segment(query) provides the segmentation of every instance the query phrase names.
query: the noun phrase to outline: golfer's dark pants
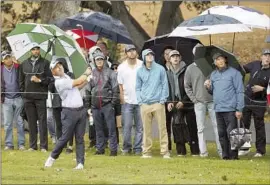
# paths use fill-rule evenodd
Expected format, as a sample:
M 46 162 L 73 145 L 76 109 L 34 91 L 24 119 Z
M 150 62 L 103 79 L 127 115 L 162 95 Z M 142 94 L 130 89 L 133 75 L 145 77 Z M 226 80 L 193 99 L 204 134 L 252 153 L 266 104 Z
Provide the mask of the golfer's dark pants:
M 166 106 L 166 126 L 168 137 L 168 150 L 172 150 L 172 143 L 171 136 L 172 130 L 171 125 L 172 113 L 168 111 L 167 107 L 167 103 L 165 106 Z
M 117 142 L 116 129 L 115 116 L 115 112 L 112 105 L 110 103 L 100 108 L 102 109 L 92 109 L 93 119 L 95 124 L 96 138 L 96 145 L 97 151 L 102 152 L 102 154 L 105 150 L 107 140 L 105 130 L 107 124 L 109 140 L 110 144 L 109 146 L 111 151 L 115 152 L 116 150 L 117 152 Z
M 182 111 L 183 115 L 185 118 L 187 124 L 187 128 L 189 133 L 189 140 L 191 140 L 187 143 L 190 145 L 190 150 L 192 155 L 199 155 L 198 134 L 197 136 L 197 126 L 195 112 L 193 111 Z M 185 142 L 176 142 L 176 148 L 177 154 L 184 155 L 186 155 L 187 151 L 186 150 Z M 179 133 L 179 127 L 176 126 L 178 125 L 172 125 L 174 136 L 175 134 L 177 138 L 177 133 Z
M 37 137 L 38 133 L 37 126 L 37 121 L 39 121 L 39 125 L 40 143 L 40 148 L 48 150 L 48 140 L 47 121 L 47 113 L 46 100 L 40 99 L 41 100 L 24 99 L 24 101 L 25 111 L 28 119 L 29 131 L 29 142 L 30 148 L 37 150 Z
M 266 109 L 266 104 L 263 104 L 256 106 L 256 104 L 248 104 L 243 110 L 243 122 L 245 126 L 245 128 L 249 129 L 250 127 L 251 121 L 251 117 L 252 115 L 254 119 L 254 123 L 256 134 L 256 144 L 255 142 L 257 152 L 261 154 L 265 154 L 266 152 L 266 132 L 265 128 L 264 117 Z
M 56 126 L 56 134 L 58 141 L 59 139 L 62 135 L 62 129 L 61 114 L 62 108 L 53 108 L 53 115 L 55 120 Z M 73 146 L 73 139 L 74 133 L 72 137 L 69 141 L 69 146 Z
M 84 138 L 86 122 L 86 119 L 87 113 L 85 108 L 81 107 L 82 108 L 63 108 L 61 113 L 62 129 L 62 135 L 59 139 L 56 145 L 51 154 L 51 158 L 57 159 L 61 153 L 63 149 L 67 144 L 67 143 L 72 137 L 74 132 L 75 132 L 76 152 L 76 156 L 77 164 L 81 163 L 84 164 L 84 152 L 85 154 Z
M 235 112 L 216 112 L 217 125 L 219 137 L 219 139 L 222 149 L 222 155 L 223 159 L 237 159 L 238 157 L 238 150 L 231 150 L 230 139 L 230 133 L 233 129 L 237 128 L 237 119 L 235 115 Z

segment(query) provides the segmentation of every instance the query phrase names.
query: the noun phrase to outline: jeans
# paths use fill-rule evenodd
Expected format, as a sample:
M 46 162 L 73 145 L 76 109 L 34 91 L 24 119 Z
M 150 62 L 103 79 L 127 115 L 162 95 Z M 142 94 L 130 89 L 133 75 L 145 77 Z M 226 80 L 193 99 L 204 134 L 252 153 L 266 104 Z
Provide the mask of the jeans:
M 55 122 L 53 114 L 53 109 L 51 108 L 47 108 L 47 120 L 48 130 L 50 134 L 51 138 L 56 137 Z
M 203 103 L 199 102 L 194 105 L 196 117 L 198 133 L 198 137 L 199 143 L 200 153 L 203 155 L 208 155 L 207 146 L 205 138 L 205 133 L 204 133 L 206 121 L 206 111 L 208 110 L 209 115 L 211 119 L 211 121 L 213 128 L 215 136 L 217 151 L 220 156 L 222 155 L 222 151 L 221 146 L 219 140 L 216 117 L 213 103 Z
M 23 107 L 23 101 L 21 97 L 16 98 L 12 99 L 5 98 L 5 100 L 3 104 L 2 103 L 4 121 L 5 137 L 5 146 L 11 147 L 12 148 L 14 147 L 13 142 L 13 121 L 14 119 L 17 123 L 18 147 L 19 146 L 23 146 L 25 145 L 25 141 L 24 126 L 23 121 L 20 115 L 21 112 Z
M 123 152 L 127 152 L 126 153 L 132 150 L 132 141 L 131 137 L 133 122 L 134 120 L 135 126 L 135 134 L 134 139 L 133 152 L 137 153 L 141 153 L 142 151 L 142 143 L 143 129 L 141 116 L 140 109 L 139 105 L 125 103 L 125 104 L 122 105 L 122 114 L 123 134 Z
M 106 124 L 107 126 L 108 133 L 110 144 L 110 149 L 112 152 L 116 152 L 117 150 L 117 141 L 116 130 L 115 117 L 115 113 L 112 104 L 109 103 L 101 108 L 102 109 L 92 109 L 92 113 L 94 121 L 96 134 L 96 145 L 97 151 L 102 152 L 102 153 L 105 151 L 106 143 L 108 140 L 106 136 Z

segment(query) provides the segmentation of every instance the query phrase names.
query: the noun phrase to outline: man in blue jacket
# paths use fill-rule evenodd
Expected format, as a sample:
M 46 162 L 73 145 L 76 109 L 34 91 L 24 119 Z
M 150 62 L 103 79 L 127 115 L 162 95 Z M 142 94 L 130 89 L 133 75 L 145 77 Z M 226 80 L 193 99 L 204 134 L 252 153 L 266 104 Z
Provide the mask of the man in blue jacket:
M 231 150 L 230 142 L 229 137 L 230 132 L 237 127 L 237 119 L 240 119 L 242 116 L 242 111 L 244 107 L 244 88 L 241 73 L 228 65 L 226 56 L 219 53 L 216 53 L 213 57 L 214 63 L 217 69 L 213 71 L 211 75 L 210 80 L 206 80 L 205 85 L 211 95 L 213 93 L 214 110 L 215 108 L 218 129 L 219 139 L 222 149 L 222 158 L 225 160 L 231 160 L 238 159 L 238 150 Z
M 154 116 L 158 122 L 159 130 L 160 143 L 161 151 L 161 155 L 163 155 L 163 158 L 171 158 L 168 149 L 168 137 L 166 127 L 165 104 L 166 100 L 169 95 L 168 82 L 166 73 L 165 69 L 154 61 L 154 53 L 151 49 L 147 49 L 143 51 L 142 50 L 143 66 L 139 68 L 137 72 L 136 83 L 136 92 L 138 103 L 140 106 L 143 125 L 143 154 L 142 158 L 151 158 L 152 138 L 152 121 Z

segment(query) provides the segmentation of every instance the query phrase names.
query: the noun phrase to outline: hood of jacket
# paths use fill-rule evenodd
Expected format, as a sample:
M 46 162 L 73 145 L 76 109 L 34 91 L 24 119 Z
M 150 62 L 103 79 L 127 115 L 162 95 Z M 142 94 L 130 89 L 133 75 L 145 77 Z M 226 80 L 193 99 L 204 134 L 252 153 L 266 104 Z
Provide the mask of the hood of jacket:
M 144 66 L 146 64 L 145 57 L 147 54 L 151 53 L 155 54 L 154 53 L 151 49 L 146 49 L 142 51 L 142 57 Z M 153 62 L 155 62 L 155 58 L 154 56 Z

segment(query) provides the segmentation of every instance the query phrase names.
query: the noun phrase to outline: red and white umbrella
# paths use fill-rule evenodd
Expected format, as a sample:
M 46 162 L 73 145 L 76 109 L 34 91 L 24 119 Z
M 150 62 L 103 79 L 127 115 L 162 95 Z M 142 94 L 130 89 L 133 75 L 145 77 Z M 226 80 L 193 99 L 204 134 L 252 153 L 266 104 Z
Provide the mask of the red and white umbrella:
M 66 31 L 66 33 L 74 38 L 80 46 L 81 48 L 85 48 L 89 50 L 91 47 L 95 46 L 98 39 L 98 34 L 95 33 L 90 31 L 79 29 L 74 29 Z

